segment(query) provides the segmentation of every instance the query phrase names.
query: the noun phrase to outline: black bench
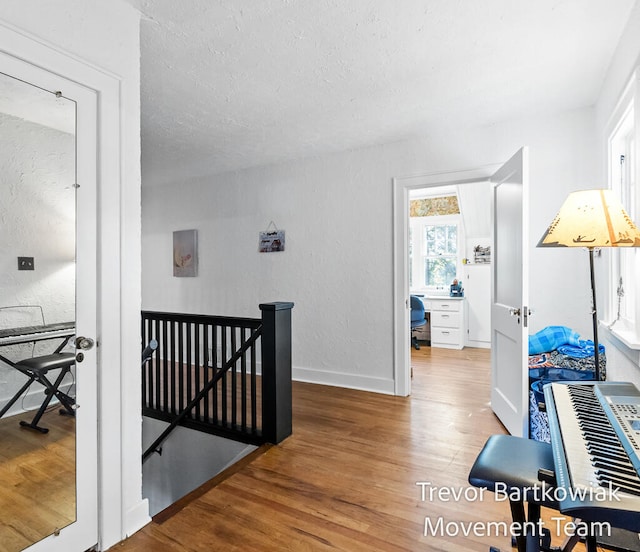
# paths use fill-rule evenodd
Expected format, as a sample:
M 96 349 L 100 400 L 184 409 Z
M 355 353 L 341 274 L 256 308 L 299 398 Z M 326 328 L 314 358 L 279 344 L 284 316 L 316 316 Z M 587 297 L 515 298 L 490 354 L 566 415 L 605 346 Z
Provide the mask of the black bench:
M 25 375 L 29 379 L 4 407 L 0 412 L 0 419 L 30 386 L 35 381 L 44 386 L 45 397 L 36 414 L 31 422 L 21 421 L 21 426 L 37 430 L 42 433 L 47 433 L 49 429 L 38 425 L 41 418 L 54 396 L 59 400 L 62 407 L 60 413 L 75 416 L 75 399 L 59 389 L 64 377 L 68 374 L 75 363 L 75 353 L 55 353 L 47 355 L 29 358 L 14 363 L 13 367 Z M 48 372 L 54 370 L 61 370 L 53 382 L 48 377 Z

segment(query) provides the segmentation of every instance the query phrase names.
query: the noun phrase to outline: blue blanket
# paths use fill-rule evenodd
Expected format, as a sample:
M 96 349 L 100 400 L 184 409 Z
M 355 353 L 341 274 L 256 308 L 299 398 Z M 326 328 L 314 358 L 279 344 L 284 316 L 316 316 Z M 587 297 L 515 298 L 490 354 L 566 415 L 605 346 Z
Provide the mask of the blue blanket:
M 580 335 L 576 332 L 564 326 L 549 326 L 530 336 L 529 337 L 529 355 L 538 354 L 555 350 L 562 346 L 567 345 L 580 348 Z
M 586 358 L 594 356 L 595 347 L 593 340 L 579 340 L 579 346 L 569 345 L 563 345 L 557 348 L 558 352 L 574 358 Z M 604 354 L 605 350 L 605 346 L 599 343 L 599 350 L 600 354 Z

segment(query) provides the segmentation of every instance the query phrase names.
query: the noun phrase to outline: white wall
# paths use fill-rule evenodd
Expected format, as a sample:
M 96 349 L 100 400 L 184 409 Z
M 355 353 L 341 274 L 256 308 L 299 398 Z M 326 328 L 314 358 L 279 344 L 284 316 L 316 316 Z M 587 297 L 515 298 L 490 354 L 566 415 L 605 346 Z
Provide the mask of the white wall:
M 531 252 L 533 268 L 531 302 L 536 314 L 531 323 L 538 329 L 552 323 L 571 326 L 581 333 L 588 331 L 588 266 L 577 251 L 562 255 L 533 248 L 569 191 L 583 186 L 594 187 L 595 117 L 590 108 L 544 117 L 538 114 L 524 120 L 501 123 L 482 128 L 441 131 L 421 139 L 217 176 L 183 180 L 167 187 L 143 186 L 143 308 L 148 309 L 258 317 L 257 303 L 275 300 L 293 301 L 293 349 L 294 378 L 393 393 L 392 280 L 392 177 L 463 170 L 506 161 L 522 145 L 530 145 L 532 201 Z M 171 270 L 171 231 L 189 228 L 199 229 L 200 271 L 198 278 L 173 278 Z M 265 229 L 271 220 L 287 232 L 285 253 L 257 254 L 258 231 Z
M 74 188 L 75 176 L 74 136 L 8 115 L 0 113 L 0 130 L 4 139 L 0 154 L 0 219 L 3 223 L 0 247 L 0 329 L 74 320 L 75 266 Z M 12 368 L 0 364 L 0 405 L 4 405 L 25 382 L 24 376 Z M 51 352 L 51 343 L 39 342 L 33 350 L 31 344 L 3 348 L 2 354 L 14 360 Z M 22 400 L 12 407 L 11 413 L 19 412 L 21 408 L 37 407 L 41 402 L 41 390 L 33 389 L 34 398 L 26 403 Z M 18 271 L 17 256 L 34 256 L 34 271 Z
M 51 51 L 69 55 L 62 76 L 74 75 L 88 78 L 80 83 L 100 91 L 99 155 L 99 272 L 100 276 L 98 324 L 100 329 L 99 370 L 101 402 L 105 414 L 99 419 L 100 461 L 100 513 L 101 547 L 109 547 L 148 522 L 148 507 L 141 497 L 141 472 L 140 325 L 140 204 L 139 13 L 122 0 L 0 0 L 0 21 L 31 37 Z M 43 54 L 33 62 L 47 68 L 55 55 Z
M 195 181 L 166 188 L 145 190 L 143 198 L 144 211 L 143 264 L 145 275 L 143 307 L 152 309 L 259 317 L 258 303 L 272 301 L 293 301 L 294 362 L 298 377 L 315 378 L 379 390 L 387 390 L 391 384 L 391 300 L 389 283 L 391 279 L 391 245 L 390 177 L 382 159 L 375 159 L 375 152 L 366 151 L 307 161 Z M 197 227 L 199 234 L 200 259 L 198 278 L 173 278 L 171 268 L 171 231 Z M 258 254 L 258 233 L 269 225 L 270 221 L 286 231 L 286 251 L 277 253 Z
M 73 262 L 75 258 L 75 191 L 73 187 L 75 180 L 74 136 L 8 115 L 0 113 L 0 130 L 5 141 L 0 151 L 0 216 L 3 224 L 0 246 L 0 308 L 9 305 L 42 305 L 47 323 L 74 320 L 74 281 Z M 35 256 L 35 271 L 18 271 L 17 256 Z M 42 324 L 39 314 L 36 318 Z
M 640 67 L 640 3 L 637 3 L 630 17 L 611 64 L 596 107 L 597 119 L 598 153 L 598 174 L 600 187 L 607 187 L 607 126 L 618 101 L 634 70 Z M 640 387 L 640 351 L 630 349 L 601 326 L 599 335 L 607 349 L 607 380 L 631 381 Z M 606 291 L 610 284 L 607 266 L 608 253 L 604 249 L 602 257 L 595 259 L 597 281 L 599 318 L 604 320 L 609 307 Z
M 465 242 L 464 257 L 473 261 L 474 257 L 474 248 L 479 245 L 485 247 L 491 245 L 491 184 L 488 182 L 480 182 L 472 185 L 462 185 L 458 186 L 458 191 L 461 213 L 463 216 L 466 237 Z
M 186 495 L 254 451 L 257 447 L 192 429 L 178 426 L 171 434 L 171 438 L 162 443 L 161 449 L 162 453 L 150 455 L 143 466 L 144 495 L 149 501 L 150 514 L 154 516 Z M 169 425 L 168 423 L 145 417 L 143 423 L 143 442 L 145 451 Z

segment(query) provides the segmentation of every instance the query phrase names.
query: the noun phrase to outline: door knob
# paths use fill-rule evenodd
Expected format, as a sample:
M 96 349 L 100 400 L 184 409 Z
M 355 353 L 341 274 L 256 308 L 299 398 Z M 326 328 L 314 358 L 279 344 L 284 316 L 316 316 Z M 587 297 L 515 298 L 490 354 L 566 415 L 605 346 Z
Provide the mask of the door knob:
M 509 310 L 509 314 L 512 316 L 520 316 L 521 312 L 521 309 L 519 308 L 510 308 Z
M 81 336 L 78 336 L 75 341 L 75 344 L 76 348 L 84 350 L 89 350 L 94 347 L 94 343 L 95 343 L 93 339 Z

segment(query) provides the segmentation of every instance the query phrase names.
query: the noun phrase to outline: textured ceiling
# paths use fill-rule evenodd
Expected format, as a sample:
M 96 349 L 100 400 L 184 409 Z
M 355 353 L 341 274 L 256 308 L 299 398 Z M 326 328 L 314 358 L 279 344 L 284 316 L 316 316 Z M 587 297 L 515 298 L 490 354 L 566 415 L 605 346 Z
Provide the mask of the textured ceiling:
M 142 164 L 144 185 L 152 185 L 314 155 L 394 141 L 436 131 L 440 128 L 481 125 L 534 113 L 543 113 L 592 105 L 597 98 L 607 68 L 635 0 L 186 0 L 129 0 L 142 12 L 141 37 Z

